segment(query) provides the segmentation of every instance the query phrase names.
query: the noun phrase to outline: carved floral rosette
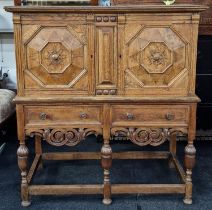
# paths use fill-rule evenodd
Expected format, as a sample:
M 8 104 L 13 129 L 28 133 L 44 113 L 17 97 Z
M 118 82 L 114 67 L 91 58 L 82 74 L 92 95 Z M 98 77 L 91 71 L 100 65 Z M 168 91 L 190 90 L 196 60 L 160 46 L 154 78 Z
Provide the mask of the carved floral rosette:
M 177 129 L 169 128 L 112 128 L 111 130 L 111 134 L 115 136 L 120 136 L 118 135 L 125 136 L 135 144 L 141 146 L 151 145 L 152 146 L 158 146 L 165 142 L 165 141 L 169 139 L 170 136 L 174 134 L 179 135 L 181 135 L 187 133 L 187 129 L 181 128 Z
M 27 129 L 26 131 L 26 135 L 33 137 L 35 136 L 39 136 L 43 138 L 45 140 L 51 145 L 56 146 L 62 146 L 66 145 L 67 146 L 74 146 L 78 144 L 82 141 L 86 139 L 86 137 L 92 135 L 92 134 L 97 136 L 98 135 L 102 133 L 101 129 L 95 129 L 81 128 L 72 128 L 68 129 L 40 129 L 36 130 L 32 129 Z

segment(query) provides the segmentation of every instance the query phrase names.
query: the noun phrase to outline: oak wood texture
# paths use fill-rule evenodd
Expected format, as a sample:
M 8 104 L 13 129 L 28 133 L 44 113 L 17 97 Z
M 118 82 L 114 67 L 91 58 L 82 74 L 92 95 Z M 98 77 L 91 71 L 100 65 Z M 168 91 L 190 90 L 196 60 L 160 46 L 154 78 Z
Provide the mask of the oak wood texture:
M 18 162 L 21 173 L 21 184 L 22 206 L 30 205 L 30 195 L 75 194 L 103 194 L 103 204 L 110 204 L 112 200 L 112 194 L 139 193 L 185 193 L 184 203 L 192 204 L 192 171 L 195 161 L 195 150 L 193 143 L 195 137 L 196 105 L 199 99 L 195 94 L 196 62 L 196 55 L 200 12 L 208 7 L 198 5 L 178 4 L 172 6 L 146 5 L 136 5 L 104 7 L 91 6 L 79 7 L 60 6 L 50 7 L 30 7 L 26 6 L 6 7 L 6 10 L 13 13 L 17 65 L 18 95 L 15 100 L 17 109 L 19 146 L 18 153 Z M 110 171 L 113 159 L 168 159 L 170 164 L 176 168 L 182 179 L 182 184 L 146 185 L 121 185 L 111 184 Z M 71 159 L 100 159 L 103 170 L 103 185 L 31 185 L 31 181 L 36 170 L 42 168 L 42 162 L 46 160 L 68 160 Z M 68 146 L 72 147 L 78 144 L 91 134 L 104 136 L 101 150 L 97 153 L 43 153 L 41 144 L 43 140 L 54 146 Z M 141 146 L 149 145 L 157 146 L 170 139 L 170 152 L 128 152 L 113 153 L 110 143 L 111 135 L 124 135 L 136 145 Z M 185 149 L 185 173 L 176 158 L 176 140 L 175 136 L 180 134 L 188 134 L 188 144 Z M 27 161 L 29 151 L 26 145 L 25 136 L 35 136 L 35 159 L 29 171 Z

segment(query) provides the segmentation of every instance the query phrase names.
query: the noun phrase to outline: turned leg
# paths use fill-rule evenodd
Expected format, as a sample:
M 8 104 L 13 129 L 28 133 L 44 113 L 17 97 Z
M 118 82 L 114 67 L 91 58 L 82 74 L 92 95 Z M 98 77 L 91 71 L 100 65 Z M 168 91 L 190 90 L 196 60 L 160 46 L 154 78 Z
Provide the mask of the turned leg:
M 110 170 L 112 163 L 112 150 L 109 144 L 109 140 L 104 140 L 104 144 L 101 150 L 101 161 L 102 167 L 104 170 L 104 178 L 103 195 L 104 193 L 103 203 L 107 205 L 111 204 L 112 200 L 111 199 L 111 192 L 110 175 Z
M 28 154 L 29 153 L 28 149 L 25 144 L 25 141 L 20 141 L 20 145 L 17 151 L 18 161 L 18 165 L 21 171 L 21 190 L 22 206 L 29 206 L 31 203 L 29 197 L 29 192 L 27 178 L 27 168 L 28 162 L 27 164 Z
M 41 145 L 42 138 L 39 136 L 35 136 L 35 151 L 36 155 L 41 155 L 42 156 L 42 143 Z M 37 169 L 39 170 L 43 168 L 43 164 L 42 159 L 43 158 L 41 157 L 38 164 L 38 168 Z
M 187 146 L 185 148 L 185 159 L 186 177 L 186 189 L 184 201 L 185 204 L 192 204 L 192 170 L 195 164 L 195 158 L 196 150 L 193 144 L 193 142 L 189 142 Z
M 186 171 L 185 195 L 184 202 L 186 204 L 192 204 L 192 170 L 195 165 L 195 162 L 196 150 L 193 144 L 193 142 L 196 136 L 196 104 L 194 104 L 191 106 L 190 119 L 190 123 L 188 133 L 188 143 L 186 147 L 185 148 L 185 158 L 184 162 Z
M 176 155 L 176 149 L 177 135 L 176 134 L 172 134 L 170 137 L 169 144 L 169 149 L 170 153 L 173 153 L 171 154 Z M 169 168 L 175 168 L 172 158 L 170 156 L 169 161 Z

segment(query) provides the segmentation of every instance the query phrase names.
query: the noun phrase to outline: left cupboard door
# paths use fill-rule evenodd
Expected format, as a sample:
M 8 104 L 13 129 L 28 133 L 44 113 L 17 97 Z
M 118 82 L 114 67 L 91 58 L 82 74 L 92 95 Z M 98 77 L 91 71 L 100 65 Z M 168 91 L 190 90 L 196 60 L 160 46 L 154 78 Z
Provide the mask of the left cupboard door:
M 72 25 L 71 21 L 68 25 L 27 25 L 22 25 L 22 40 L 24 48 L 24 63 L 23 68 L 24 74 L 24 89 L 26 94 L 32 94 L 38 91 L 42 94 L 63 94 L 86 95 L 91 94 L 92 89 L 89 83 L 89 78 L 91 75 L 92 61 L 91 56 L 88 56 L 88 35 L 89 31 L 86 24 L 77 24 L 76 20 Z

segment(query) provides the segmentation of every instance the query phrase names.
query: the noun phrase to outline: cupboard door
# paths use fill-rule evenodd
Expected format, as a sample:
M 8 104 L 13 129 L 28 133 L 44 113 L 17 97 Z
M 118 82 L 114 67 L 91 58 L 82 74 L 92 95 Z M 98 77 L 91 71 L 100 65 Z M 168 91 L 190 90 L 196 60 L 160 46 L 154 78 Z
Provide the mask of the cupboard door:
M 158 95 L 156 94 L 165 95 L 188 95 L 189 89 L 189 74 L 194 75 L 195 73 L 195 60 L 190 58 L 195 58 L 195 50 L 196 46 L 195 44 L 191 47 L 192 43 L 196 43 L 192 40 L 196 39 L 196 34 L 192 34 L 192 25 L 189 16 L 183 17 L 179 15 L 179 19 L 175 21 L 172 16 L 163 16 L 158 14 L 153 17 L 137 15 L 133 16 L 129 15 L 127 17 L 125 28 L 125 35 L 123 45 L 124 56 L 123 61 L 124 65 L 124 69 L 120 69 L 120 71 L 124 71 L 124 87 L 126 95 Z
M 71 20 L 68 25 L 61 26 L 57 25 L 50 26 L 46 25 L 23 25 L 22 34 L 25 51 L 25 91 L 33 91 L 40 90 L 44 93 L 47 92 L 50 94 L 61 91 L 71 94 L 89 94 L 89 83 L 88 79 L 90 74 L 89 63 L 93 61 L 89 60 L 87 43 L 88 31 L 86 24 L 71 24 Z

